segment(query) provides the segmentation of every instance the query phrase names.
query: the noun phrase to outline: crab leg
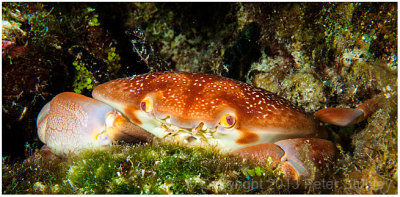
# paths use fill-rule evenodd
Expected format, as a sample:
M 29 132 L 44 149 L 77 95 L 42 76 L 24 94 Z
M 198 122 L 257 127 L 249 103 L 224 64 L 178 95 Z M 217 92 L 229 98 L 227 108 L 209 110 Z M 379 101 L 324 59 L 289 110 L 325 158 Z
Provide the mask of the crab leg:
M 261 144 L 240 149 L 234 152 L 236 154 L 244 158 L 253 159 L 262 164 L 267 162 L 270 156 L 272 160 L 272 167 L 281 164 L 281 169 L 285 177 L 289 180 L 293 180 L 297 181 L 306 178 L 312 178 L 314 169 L 318 171 L 330 168 L 324 168 L 333 163 L 337 156 L 338 151 L 333 143 L 327 140 L 315 138 L 297 138 L 293 139 L 288 139 L 279 141 L 275 143 L 269 143 Z
M 355 109 L 349 108 L 328 108 L 317 111 L 314 115 L 316 118 L 323 122 L 339 126 L 348 126 L 356 124 L 360 122 L 368 117 L 374 112 L 376 111 L 378 107 L 374 99 L 370 99 Z

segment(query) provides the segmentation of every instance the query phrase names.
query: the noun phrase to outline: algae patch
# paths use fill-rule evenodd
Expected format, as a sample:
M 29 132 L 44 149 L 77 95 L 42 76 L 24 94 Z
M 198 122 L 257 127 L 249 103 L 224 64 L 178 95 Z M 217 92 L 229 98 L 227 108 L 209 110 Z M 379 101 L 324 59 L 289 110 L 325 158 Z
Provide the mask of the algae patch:
M 37 193 L 50 194 L 62 193 L 77 194 L 193 194 L 220 193 L 289 193 L 284 184 L 272 180 L 281 180 L 279 169 L 266 166 L 259 166 L 250 161 L 243 160 L 235 156 L 221 154 L 212 149 L 196 148 L 190 148 L 157 142 L 152 145 L 114 145 L 105 150 L 90 150 L 84 151 L 78 155 L 67 159 L 59 159 L 48 161 L 37 159 L 30 163 L 18 163 L 12 164 L 3 157 L 3 194 L 13 193 L 17 194 L 28 193 L 33 194 Z M 264 188 L 249 188 L 249 181 L 259 182 L 264 181 Z M 279 183 L 283 185 L 278 187 Z

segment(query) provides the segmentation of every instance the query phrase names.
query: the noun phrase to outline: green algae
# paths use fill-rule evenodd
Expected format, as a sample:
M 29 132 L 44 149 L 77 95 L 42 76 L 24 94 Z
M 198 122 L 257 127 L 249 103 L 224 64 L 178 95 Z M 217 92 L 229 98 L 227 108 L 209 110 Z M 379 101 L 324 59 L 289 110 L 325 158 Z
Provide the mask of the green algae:
M 116 47 L 105 48 L 105 52 L 107 55 L 107 59 L 106 57 L 105 62 L 108 67 L 108 69 L 112 78 L 117 77 L 116 74 L 120 70 L 122 66 L 121 67 L 120 61 L 121 57 L 120 56 L 117 52 Z
M 75 61 L 71 64 L 76 67 L 75 68 L 77 73 L 75 76 L 75 80 L 73 85 L 74 91 L 74 92 L 79 94 L 83 92 L 81 91 L 85 89 L 87 90 L 91 90 L 93 89 L 93 85 L 91 77 L 93 74 L 93 73 L 87 70 L 86 66 L 83 62 L 77 61 Z
M 91 13 L 95 13 L 95 9 L 90 7 L 87 8 L 87 13 L 85 13 L 85 17 L 84 17 L 88 22 L 88 26 L 99 26 L 100 24 L 98 20 L 99 15 L 98 14 L 88 15 Z
M 255 163 L 241 159 L 232 155 L 221 154 L 212 149 L 196 148 L 191 148 L 157 142 L 153 145 L 115 145 L 102 150 L 86 150 L 77 155 L 64 159 L 44 160 L 39 157 L 29 163 L 19 163 L 11 164 L 3 157 L 3 193 L 39 193 L 50 194 L 61 193 L 84 194 L 180 194 L 229 193 L 285 193 L 289 192 L 281 181 L 280 169 L 267 166 L 260 166 Z M 264 183 L 264 189 L 248 187 L 248 180 L 259 183 Z
M 218 190 L 212 190 L 212 183 L 218 182 L 221 174 L 228 175 L 224 178 L 231 181 L 237 179 L 240 169 L 244 168 L 246 163 L 235 157 L 219 155 L 215 151 L 198 148 L 188 148 L 172 145 L 163 145 L 159 144 L 156 146 L 139 146 L 132 150 L 132 147 L 121 147 L 116 149 L 112 148 L 109 152 L 87 152 L 80 156 L 71 166 L 67 176 L 68 180 L 72 182 L 77 191 L 84 193 L 125 193 L 148 194 L 188 194 L 219 193 L 229 193 L 230 188 L 226 185 Z
M 62 166 L 66 163 L 59 159 L 49 161 L 41 159 L 33 163 L 10 163 L 9 158 L 3 156 L 2 161 L 2 194 L 30 194 L 53 193 L 71 193 L 71 188 L 62 181 L 62 178 L 66 172 L 64 167 Z

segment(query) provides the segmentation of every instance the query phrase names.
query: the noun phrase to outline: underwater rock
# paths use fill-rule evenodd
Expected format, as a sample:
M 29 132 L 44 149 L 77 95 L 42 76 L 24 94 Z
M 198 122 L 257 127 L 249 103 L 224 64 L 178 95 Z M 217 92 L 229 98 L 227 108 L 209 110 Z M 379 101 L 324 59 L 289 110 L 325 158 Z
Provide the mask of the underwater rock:
M 257 42 L 260 36 L 260 26 L 256 23 L 247 24 L 234 42 L 233 46 L 227 49 L 224 55 L 223 62 L 225 68 L 223 69 L 222 76 L 242 81 L 245 81 L 248 70 L 249 71 L 251 64 L 261 56 L 260 47 Z
M 149 69 L 150 72 L 162 71 L 166 71 L 174 69 L 170 67 L 167 62 L 160 58 L 160 55 L 154 49 L 152 45 L 153 45 L 146 37 L 139 27 L 138 29 L 132 30 L 127 30 L 125 33 L 129 39 L 132 45 L 132 51 L 138 55 L 141 60 L 142 61 L 146 64 Z
M 108 81 L 111 79 L 109 75 L 108 65 L 105 62 L 98 58 L 93 54 L 89 53 L 89 51 L 82 46 L 73 46 L 67 51 L 76 58 L 74 62 L 77 62 L 77 65 L 81 63 L 82 68 L 77 71 L 81 70 L 86 69 L 92 74 L 89 76 L 94 78 L 94 83 L 96 84 L 100 84 Z

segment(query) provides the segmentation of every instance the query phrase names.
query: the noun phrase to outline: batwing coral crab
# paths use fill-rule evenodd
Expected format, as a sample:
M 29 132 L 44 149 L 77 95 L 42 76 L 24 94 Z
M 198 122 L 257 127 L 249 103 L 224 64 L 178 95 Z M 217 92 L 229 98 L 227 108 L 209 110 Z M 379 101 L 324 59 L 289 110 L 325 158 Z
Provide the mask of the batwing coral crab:
M 158 138 L 170 139 L 191 145 L 215 147 L 224 152 L 233 152 L 245 158 L 254 158 L 260 162 L 266 162 L 270 156 L 275 164 L 280 163 L 284 173 L 288 178 L 297 180 L 310 175 L 310 171 L 305 162 L 311 161 L 318 167 L 323 167 L 328 161 L 332 161 L 337 154 L 336 146 L 326 139 L 327 131 L 315 118 L 306 114 L 286 100 L 272 93 L 245 83 L 214 75 L 196 73 L 176 72 L 155 72 L 114 80 L 98 86 L 93 90 L 91 98 L 73 93 L 61 93 L 43 107 L 37 119 L 38 133 L 40 139 L 54 154 L 63 155 L 90 147 L 100 147 L 118 140 L 136 141 L 140 140 L 149 141 L 153 135 Z M 356 123 L 370 114 L 371 102 L 367 103 L 356 109 L 327 109 L 317 112 L 316 116 L 321 118 L 325 121 L 343 126 Z M 306 158 L 302 152 L 303 147 L 307 149 Z

